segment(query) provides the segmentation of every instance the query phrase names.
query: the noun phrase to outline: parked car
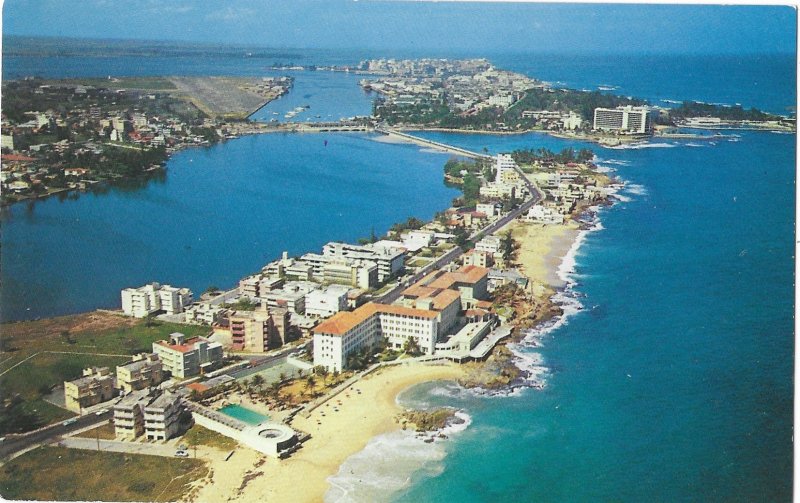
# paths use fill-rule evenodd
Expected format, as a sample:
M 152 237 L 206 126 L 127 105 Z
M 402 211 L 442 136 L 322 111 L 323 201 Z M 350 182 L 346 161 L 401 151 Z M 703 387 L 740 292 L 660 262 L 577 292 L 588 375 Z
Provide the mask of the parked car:
M 175 457 L 180 457 L 185 458 L 189 457 L 189 453 L 187 451 L 183 450 L 179 450 L 175 452 Z

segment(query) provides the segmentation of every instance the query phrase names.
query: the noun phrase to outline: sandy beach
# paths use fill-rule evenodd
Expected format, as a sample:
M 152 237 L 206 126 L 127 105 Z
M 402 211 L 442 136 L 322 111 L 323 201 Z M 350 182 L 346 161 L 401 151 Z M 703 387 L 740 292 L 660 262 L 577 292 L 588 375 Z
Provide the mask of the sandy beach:
M 513 236 L 520 246 L 517 253 L 517 261 L 522 273 L 535 283 L 556 288 L 564 287 L 564 283 L 557 275 L 558 267 L 574 242 L 579 232 L 578 224 L 571 220 L 564 225 L 547 225 L 514 221 L 497 233 L 501 234 L 511 228 Z
M 437 380 L 452 380 L 462 375 L 463 370 L 453 363 L 430 365 L 411 363 L 381 369 L 357 382 L 347 390 L 317 409 L 307 418 L 297 415 L 291 426 L 312 435 L 300 450 L 285 460 L 267 458 L 248 448 L 240 447 L 228 461 L 224 460 L 226 453 L 206 451 L 213 474 L 210 481 L 204 481 L 192 500 L 203 502 L 208 501 L 267 502 L 271 501 L 320 502 L 329 486 L 327 478 L 336 473 L 345 458 L 363 449 L 372 437 L 401 428 L 393 419 L 402 410 L 396 403 L 396 397 L 405 389 L 419 383 Z M 246 477 L 250 479 L 243 490 L 239 490 Z

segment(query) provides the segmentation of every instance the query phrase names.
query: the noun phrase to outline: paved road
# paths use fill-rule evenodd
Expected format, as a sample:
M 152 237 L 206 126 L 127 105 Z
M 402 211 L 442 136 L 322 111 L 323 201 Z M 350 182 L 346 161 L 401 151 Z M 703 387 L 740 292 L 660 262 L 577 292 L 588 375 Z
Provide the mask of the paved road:
M 498 220 L 477 231 L 470 236 L 470 239 L 474 241 L 484 236 L 495 232 L 528 210 L 534 205 L 542 200 L 542 194 L 538 189 L 525 175 L 518 167 L 517 169 L 518 173 L 526 185 L 532 197 L 523 203 L 516 209 L 510 212 Z M 434 262 L 425 266 L 409 280 L 404 281 L 377 299 L 378 303 L 390 304 L 398 299 L 405 288 L 410 285 L 418 281 L 427 274 L 436 269 L 439 269 L 445 265 L 452 262 L 462 255 L 463 251 L 460 247 L 456 247 L 445 254 Z
M 176 447 L 162 444 L 137 442 L 127 442 L 112 440 L 97 440 L 96 438 L 74 437 L 69 437 L 61 440 L 57 445 L 65 447 L 88 450 L 115 452 L 150 455 L 166 457 L 174 457 L 176 451 Z
M 49 442 L 69 433 L 95 425 L 99 426 L 104 423 L 108 422 L 112 415 L 111 410 L 99 415 L 89 414 L 81 417 L 75 418 L 75 422 L 65 425 L 63 422 L 52 425 L 37 431 L 19 435 L 13 434 L 6 436 L 4 441 L 0 442 L 0 458 L 5 459 L 20 451 L 27 449 L 31 447 Z

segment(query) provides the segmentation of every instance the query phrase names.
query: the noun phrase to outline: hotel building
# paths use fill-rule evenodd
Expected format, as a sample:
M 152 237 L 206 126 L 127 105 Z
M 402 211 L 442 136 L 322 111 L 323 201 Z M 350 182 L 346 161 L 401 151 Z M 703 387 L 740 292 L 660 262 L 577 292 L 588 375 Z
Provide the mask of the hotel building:
M 454 272 L 445 273 L 438 271 L 430 274 L 404 291 L 397 305 L 369 303 L 351 312 L 340 312 L 314 328 L 314 365 L 324 365 L 329 371 L 345 369 L 350 355 L 364 348 L 375 347 L 384 337 L 392 348 L 401 349 L 409 338 L 414 338 L 422 351 L 432 355 L 439 338 L 454 326 L 462 306 L 475 304 L 487 296 L 488 269 L 472 266 L 465 266 Z
M 652 125 L 650 117 L 650 110 L 646 107 L 634 107 L 630 105 L 613 109 L 601 108 L 596 108 L 594 112 L 593 130 L 619 131 L 627 133 L 642 134 L 650 133 L 652 129 Z

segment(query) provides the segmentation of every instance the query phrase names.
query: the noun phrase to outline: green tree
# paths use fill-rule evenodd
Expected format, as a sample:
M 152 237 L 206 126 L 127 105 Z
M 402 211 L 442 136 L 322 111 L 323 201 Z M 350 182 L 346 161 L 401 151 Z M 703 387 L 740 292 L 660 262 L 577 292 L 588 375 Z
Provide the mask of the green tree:
M 513 258 L 516 250 L 516 244 L 512 234 L 511 230 L 507 230 L 503 235 L 501 239 L 501 250 L 504 260 L 508 262 Z
M 411 356 L 418 356 L 422 354 L 422 351 L 415 337 L 409 337 L 405 342 L 403 348 L 405 353 Z

